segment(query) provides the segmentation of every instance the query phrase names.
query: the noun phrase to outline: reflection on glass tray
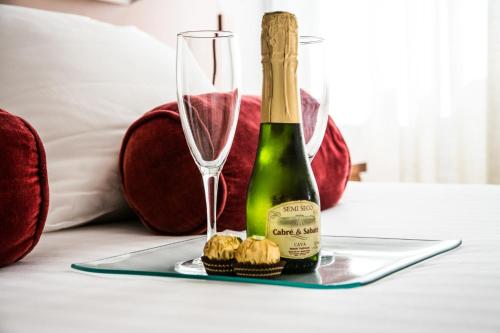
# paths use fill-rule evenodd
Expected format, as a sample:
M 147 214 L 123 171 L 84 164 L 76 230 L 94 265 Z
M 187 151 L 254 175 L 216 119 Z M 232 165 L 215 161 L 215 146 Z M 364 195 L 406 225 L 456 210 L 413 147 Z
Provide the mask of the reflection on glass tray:
M 316 272 L 305 274 L 283 275 L 278 279 L 272 280 L 236 277 L 238 276 L 188 275 L 179 273 L 175 270 L 176 264 L 198 257 L 201 253 L 206 237 L 198 237 L 161 246 L 84 263 L 72 264 L 72 268 L 88 272 L 97 273 L 161 276 L 169 277 L 254 283 L 321 289 L 350 288 L 362 286 L 375 281 L 409 266 L 460 246 L 462 240 L 432 240 L 331 236 L 322 236 L 321 264 Z

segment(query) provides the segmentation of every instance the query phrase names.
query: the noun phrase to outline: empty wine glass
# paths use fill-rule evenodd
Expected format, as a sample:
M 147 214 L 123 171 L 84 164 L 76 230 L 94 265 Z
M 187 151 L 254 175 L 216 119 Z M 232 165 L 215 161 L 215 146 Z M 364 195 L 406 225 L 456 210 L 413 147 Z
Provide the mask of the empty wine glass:
M 315 36 L 299 36 L 299 50 L 298 81 L 300 89 L 303 131 L 307 154 L 311 163 L 319 149 L 323 140 L 327 126 L 329 113 L 327 67 L 325 42 L 323 38 Z
M 206 30 L 202 31 L 191 31 L 179 33 L 177 37 L 177 97 L 182 127 L 192 156 L 201 173 L 205 192 L 207 221 L 207 239 L 217 232 L 216 221 L 217 197 L 217 188 L 220 174 L 231 147 L 235 132 L 240 108 L 240 72 L 237 41 L 235 35 L 229 31 L 219 31 Z M 200 258 L 177 265 L 176 270 L 186 273 L 200 273 L 204 271 Z

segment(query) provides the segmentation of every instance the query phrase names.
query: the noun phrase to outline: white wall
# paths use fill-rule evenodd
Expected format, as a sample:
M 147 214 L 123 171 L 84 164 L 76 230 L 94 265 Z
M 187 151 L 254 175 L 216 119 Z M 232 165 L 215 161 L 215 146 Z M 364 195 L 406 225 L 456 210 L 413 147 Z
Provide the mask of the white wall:
M 264 1 L 232 0 L 217 0 L 217 3 L 224 16 L 224 28 L 233 31 L 239 35 L 242 54 L 243 90 L 245 94 L 261 95 L 262 73 L 260 49 L 261 20 L 264 13 L 274 11 L 286 11 L 291 12 L 297 15 L 300 35 L 319 35 L 320 29 L 318 18 L 317 5 L 317 1 L 303 1 L 299 0 L 285 1 L 268 0 Z
M 489 32 L 488 47 L 488 64 L 489 84 L 488 88 L 489 100 L 489 117 L 488 130 L 489 134 L 488 139 L 489 145 L 488 152 L 490 163 L 488 173 L 488 181 L 492 183 L 500 184 L 500 95 L 500 1 L 489 0 L 489 24 L 488 28 Z
M 245 94 L 261 95 L 261 84 L 262 70 L 260 60 L 260 27 L 263 10 L 262 1 L 228 0 L 218 0 L 217 2 L 224 19 L 223 28 L 234 32 L 238 35 L 241 52 L 242 82 L 242 89 Z

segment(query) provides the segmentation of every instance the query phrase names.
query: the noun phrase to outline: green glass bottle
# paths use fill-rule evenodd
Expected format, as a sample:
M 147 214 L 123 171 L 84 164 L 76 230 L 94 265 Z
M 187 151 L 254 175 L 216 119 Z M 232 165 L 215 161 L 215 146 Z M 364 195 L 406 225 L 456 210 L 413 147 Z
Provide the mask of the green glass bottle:
M 282 259 L 286 261 L 285 273 L 303 273 L 315 270 L 319 262 L 320 240 L 320 201 L 316 183 L 306 155 L 302 130 L 297 85 L 297 48 L 298 44 L 297 23 L 294 15 L 286 12 L 266 13 L 263 18 L 261 41 L 263 72 L 263 86 L 259 143 L 247 195 L 247 236 L 257 235 L 267 237 L 276 243 L 280 248 Z

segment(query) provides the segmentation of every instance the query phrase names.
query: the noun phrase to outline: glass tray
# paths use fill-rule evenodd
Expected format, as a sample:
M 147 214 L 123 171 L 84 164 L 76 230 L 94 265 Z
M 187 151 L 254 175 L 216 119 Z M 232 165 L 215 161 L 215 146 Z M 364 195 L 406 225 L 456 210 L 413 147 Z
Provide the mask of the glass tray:
M 460 246 L 462 240 L 432 240 L 358 237 L 338 236 L 322 236 L 321 264 L 315 273 L 284 275 L 275 280 L 228 276 L 180 274 L 174 269 L 177 264 L 200 256 L 205 240 L 205 236 L 199 236 L 191 239 L 84 263 L 72 264 L 71 267 L 78 270 L 95 273 L 142 275 L 211 280 L 265 284 L 320 289 L 351 288 L 362 286 L 368 284 L 419 262 Z

